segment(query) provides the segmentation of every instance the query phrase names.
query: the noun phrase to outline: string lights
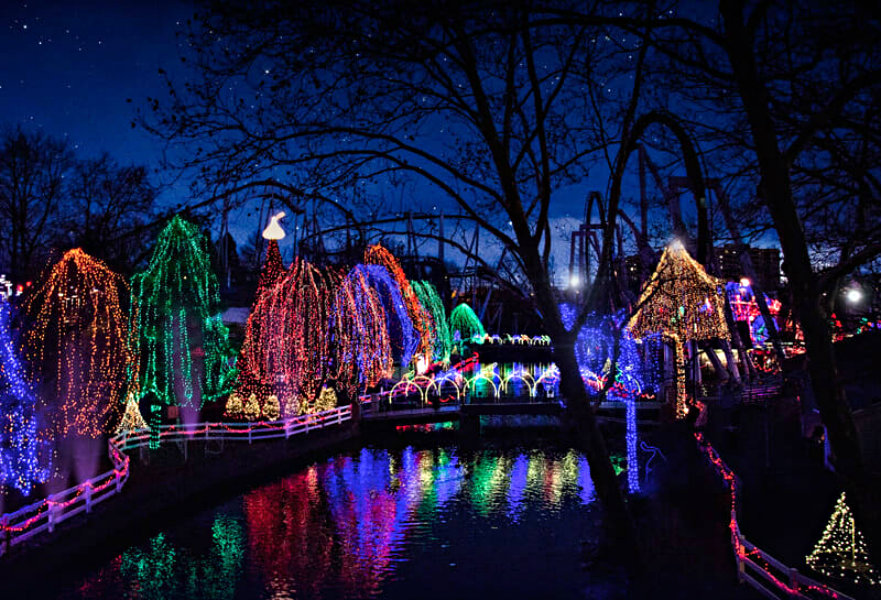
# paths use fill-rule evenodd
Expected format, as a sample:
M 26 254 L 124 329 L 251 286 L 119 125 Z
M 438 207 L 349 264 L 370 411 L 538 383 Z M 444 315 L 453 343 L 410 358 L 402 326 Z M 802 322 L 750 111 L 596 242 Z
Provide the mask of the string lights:
M 850 581 L 856 584 L 864 584 L 881 585 L 881 578 L 869 560 L 866 542 L 862 533 L 856 527 L 854 516 L 846 502 L 846 496 L 843 492 L 837 500 L 833 513 L 820 539 L 806 559 L 806 563 L 814 570 L 828 576 Z
M 473 338 L 483 339 L 486 334 L 484 327 L 480 320 L 471 307 L 467 303 L 457 305 L 450 315 L 449 324 L 449 330 L 453 344 L 462 343 L 467 344 Z
M 364 263 L 384 266 L 397 283 L 413 325 L 418 334 L 419 343 L 415 350 L 416 354 L 428 357 L 432 355 L 432 316 L 421 304 L 404 272 L 396 258 L 380 244 L 370 245 L 365 251 L 364 258 Z
M 258 298 L 249 317 L 240 362 L 239 392 L 244 395 L 255 394 L 264 398 L 272 393 L 282 398 L 294 395 L 312 398 L 329 373 L 330 355 L 328 328 L 334 297 L 332 280 L 310 263 L 297 259 L 283 278 L 269 291 Z
M 161 232 L 148 266 L 132 278 L 133 321 L 142 360 L 140 372 L 140 394 L 151 396 L 150 425 L 160 424 L 162 406 L 177 406 L 201 408 L 205 402 L 215 401 L 228 392 L 234 372 L 230 365 L 231 352 L 228 339 L 228 331 L 221 319 L 217 277 L 212 268 L 206 239 L 193 224 L 176 215 Z
M 742 280 L 738 282 L 728 282 L 725 287 L 734 320 L 748 322 L 751 339 L 754 346 L 763 347 L 769 338 L 767 327 L 757 303 L 749 280 Z M 772 299 L 765 295 L 765 301 L 772 318 L 776 318 L 782 306 L 780 300 Z
M 138 404 L 136 394 L 129 393 L 126 400 L 124 413 L 116 432 L 121 433 L 129 431 L 136 431 L 142 429 L 146 429 L 148 426 L 141 413 Z
M 412 286 L 423 308 L 431 313 L 433 325 L 432 337 L 433 343 L 433 358 L 437 361 L 448 362 L 451 351 L 451 337 L 444 305 L 434 285 L 426 281 L 413 281 Z
M 353 397 L 361 389 L 377 384 L 380 379 L 391 376 L 393 367 L 392 354 L 385 313 L 379 295 L 370 285 L 364 269 L 356 266 L 343 278 L 335 292 L 329 324 L 330 344 L 332 348 L 332 372 L 337 383 Z
M 418 348 L 419 342 L 418 332 L 411 318 L 398 283 L 384 266 L 376 265 L 358 265 L 352 270 L 362 273 L 369 286 L 375 291 L 384 311 L 387 332 L 394 361 L 404 366 L 409 364 Z
M 654 273 L 642 292 L 637 309 L 627 326 L 634 338 L 642 338 L 659 333 L 674 341 L 676 356 L 676 401 L 675 408 L 677 418 L 683 418 L 687 412 L 686 402 L 684 345 L 687 341 L 719 338 L 728 339 L 729 333 L 724 316 L 724 297 L 720 281 L 708 275 L 700 264 L 691 258 L 681 242 L 676 241 L 666 248 Z
M 120 303 L 120 290 L 127 292 L 125 280 L 99 261 L 78 248 L 65 253 L 28 297 L 22 308 L 28 325 L 25 336 L 26 354 L 33 380 L 37 381 L 44 396 L 51 407 L 54 429 L 60 437 L 71 433 L 95 438 L 112 429 L 119 417 L 120 398 L 134 364 L 127 317 Z
M 11 308 L 6 300 L 0 298 L 0 487 L 14 488 L 27 497 L 35 484 L 46 481 L 50 472 L 45 466 L 41 466 L 41 451 L 44 445 L 38 437 L 38 423 L 35 395 L 26 380 L 21 363 L 13 345 L 13 336 L 10 328 Z

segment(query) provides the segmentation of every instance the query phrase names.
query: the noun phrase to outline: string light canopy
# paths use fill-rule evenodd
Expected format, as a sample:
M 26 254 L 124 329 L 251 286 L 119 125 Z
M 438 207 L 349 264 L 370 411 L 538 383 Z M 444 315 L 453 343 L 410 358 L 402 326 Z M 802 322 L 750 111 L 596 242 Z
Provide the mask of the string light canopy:
M 380 265 L 356 265 L 352 270 L 363 275 L 368 285 L 375 291 L 384 311 L 386 328 L 388 334 L 393 360 L 404 366 L 409 365 L 418 347 L 419 341 L 418 333 L 411 319 L 397 281 L 392 277 L 386 268 Z
M 65 253 L 22 304 L 27 326 L 25 340 L 30 371 L 51 409 L 54 430 L 61 436 L 70 434 L 94 437 L 110 432 L 118 419 L 121 406 L 121 397 L 130 375 L 129 370 L 135 368 L 127 315 L 120 303 L 120 290 L 125 294 L 128 290 L 124 279 L 107 267 L 105 263 L 88 255 L 79 248 Z
M 634 338 L 643 338 L 660 333 L 674 342 L 676 354 L 676 401 L 675 408 L 677 418 L 683 418 L 688 410 L 686 406 L 684 346 L 685 342 L 718 338 L 729 339 L 729 333 L 724 314 L 724 288 L 722 282 L 707 274 L 701 265 L 690 256 L 681 242 L 677 240 L 670 244 L 663 253 L 655 271 L 641 294 L 637 310 L 628 323 L 628 328 Z
M 432 318 L 433 328 L 432 332 L 433 358 L 437 361 L 448 362 L 450 357 L 452 344 L 446 312 L 442 301 L 435 286 L 428 281 L 413 281 L 412 286 L 423 308 L 429 311 Z
M 825 575 L 859 584 L 881 585 L 881 578 L 869 559 L 866 542 L 862 533 L 857 529 L 853 514 L 846 502 L 846 496 L 843 492 L 837 501 L 831 517 L 821 537 L 810 554 L 806 558 L 806 562 L 812 569 Z
M 41 452 L 45 445 L 39 438 L 36 398 L 25 376 L 21 362 L 15 348 L 11 327 L 11 308 L 6 300 L 0 298 L 0 488 L 4 487 L 17 489 L 23 496 L 28 496 L 35 484 L 47 481 L 49 470 L 41 464 Z
M 462 343 L 467 344 L 472 338 L 477 337 L 482 339 L 486 334 L 484 327 L 478 316 L 468 304 L 462 303 L 455 307 L 450 315 L 449 324 L 449 329 L 453 344 Z
M 389 251 L 379 244 L 369 246 L 365 251 L 363 263 L 384 266 L 397 283 L 413 325 L 418 334 L 419 342 L 415 354 L 427 357 L 432 355 L 432 316 L 421 304 L 397 259 Z
M 176 215 L 161 232 L 147 268 L 132 277 L 133 326 L 142 361 L 139 380 L 140 394 L 151 396 L 150 425 L 158 425 L 161 421 L 162 406 L 179 406 L 197 408 L 226 396 L 236 371 L 230 366 L 231 351 L 228 339 L 228 331 L 221 319 L 217 277 L 212 268 L 207 241 L 195 225 Z
M 329 326 L 332 365 L 331 374 L 341 387 L 353 396 L 367 387 L 377 384 L 381 379 L 392 375 L 393 360 L 385 313 L 378 293 L 370 284 L 363 268 L 354 268 L 342 279 L 335 292 Z
M 283 278 L 257 301 L 249 317 L 241 355 L 238 391 L 245 398 L 253 394 L 263 398 L 272 393 L 283 399 L 295 395 L 313 397 L 328 373 L 330 351 L 328 329 L 334 295 L 333 281 L 309 262 L 297 259 Z

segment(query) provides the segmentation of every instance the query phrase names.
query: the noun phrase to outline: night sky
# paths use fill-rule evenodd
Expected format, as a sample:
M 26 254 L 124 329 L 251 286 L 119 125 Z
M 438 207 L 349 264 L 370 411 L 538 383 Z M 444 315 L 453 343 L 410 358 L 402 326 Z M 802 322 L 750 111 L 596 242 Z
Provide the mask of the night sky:
M 152 2 L 81 0 L 70 2 L 0 2 L 0 19 L 3 25 L 0 48 L 0 126 L 38 128 L 51 135 L 68 138 L 80 158 L 96 156 L 105 151 L 122 164 L 143 164 L 152 170 L 158 167 L 163 144 L 140 127 L 131 127 L 136 107 L 145 107 L 147 97 L 163 96 L 165 88 L 157 70 L 162 67 L 178 82 L 186 73 L 179 60 L 182 53 L 176 33 L 185 31 L 186 21 L 197 9 L 193 2 L 160 0 Z M 581 219 L 584 199 L 590 189 L 605 190 L 608 173 L 599 173 L 589 181 L 558 194 L 552 210 L 552 225 L 555 231 L 554 251 L 558 275 L 567 270 L 569 233 Z M 165 205 L 189 200 L 187 182 L 175 181 L 166 173 L 156 173 L 154 181 L 171 185 L 163 189 L 160 201 Z M 261 227 L 253 206 L 232 217 L 232 233 L 242 245 L 250 234 Z M 443 209 L 448 213 L 459 212 L 452 206 Z M 425 250 L 432 252 L 433 242 Z
M 94 156 L 106 150 L 120 162 L 155 165 L 161 153 L 161 144 L 143 130 L 131 127 L 135 104 L 162 90 L 157 68 L 175 69 L 179 54 L 175 33 L 194 10 L 191 2 L 123 2 L 78 0 L 74 2 L 44 2 L 0 3 L 3 31 L 0 37 L 0 110 L 3 126 L 23 125 L 39 128 L 53 136 L 66 136 L 77 148 L 78 156 Z

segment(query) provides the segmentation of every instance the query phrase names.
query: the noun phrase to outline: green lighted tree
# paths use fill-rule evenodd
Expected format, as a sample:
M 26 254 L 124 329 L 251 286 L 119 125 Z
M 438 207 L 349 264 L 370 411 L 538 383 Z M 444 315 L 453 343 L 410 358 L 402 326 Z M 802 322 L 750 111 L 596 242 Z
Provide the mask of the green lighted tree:
M 451 312 L 450 319 L 449 330 L 454 344 L 458 339 L 467 344 L 473 336 L 483 337 L 486 332 L 479 318 L 468 304 L 460 304 Z
M 412 287 L 423 308 L 431 314 L 434 323 L 433 340 L 433 359 L 444 361 L 449 359 L 452 344 L 450 330 L 448 326 L 446 312 L 442 301 L 434 285 L 426 281 L 412 281 Z
M 217 280 L 210 263 L 206 240 L 194 225 L 176 215 L 160 234 L 148 267 L 132 277 L 133 331 L 137 337 L 140 360 L 139 388 L 142 395 L 150 395 L 151 408 L 148 420 L 153 427 L 160 422 L 162 406 L 179 406 L 197 409 L 229 393 L 234 373 L 229 363 L 231 352 L 228 340 L 228 331 L 221 321 Z

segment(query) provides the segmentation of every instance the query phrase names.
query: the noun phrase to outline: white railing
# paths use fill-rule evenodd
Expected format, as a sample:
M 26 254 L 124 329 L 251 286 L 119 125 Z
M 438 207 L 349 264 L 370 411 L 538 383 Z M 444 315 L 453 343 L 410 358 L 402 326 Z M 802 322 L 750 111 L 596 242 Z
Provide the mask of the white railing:
M 738 479 L 733 471 L 699 431 L 694 434 L 699 448 L 707 457 L 728 487 L 730 502 L 730 514 L 729 529 L 736 562 L 739 581 L 747 583 L 767 598 L 777 599 L 784 598 L 795 598 L 809 600 L 832 598 L 839 600 L 853 600 L 853 598 L 809 577 L 786 565 L 753 544 L 741 533 L 738 518 Z
M 122 491 L 130 472 L 130 458 L 124 452 L 138 448 L 147 447 L 155 436 L 148 428 L 120 433 L 108 440 L 108 453 L 114 468 L 108 471 L 68 489 L 49 495 L 44 499 L 10 513 L 0 515 L 0 556 L 8 552 L 11 548 L 45 532 L 52 532 L 58 524 L 83 512 L 90 513 L 96 504 Z M 268 422 L 242 423 L 201 423 L 189 425 L 163 425 L 158 428 L 159 443 L 185 443 L 189 441 L 229 441 L 253 443 L 260 440 L 285 438 L 349 421 L 352 417 L 351 405 L 327 411 Z

